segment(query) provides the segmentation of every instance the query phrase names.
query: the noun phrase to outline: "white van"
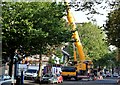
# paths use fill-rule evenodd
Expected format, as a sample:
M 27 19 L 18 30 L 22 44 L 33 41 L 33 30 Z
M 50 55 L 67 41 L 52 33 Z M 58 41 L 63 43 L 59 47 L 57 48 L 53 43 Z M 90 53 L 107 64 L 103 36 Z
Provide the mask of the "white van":
M 28 71 L 25 71 L 24 75 L 25 79 L 35 79 L 36 78 L 38 74 L 39 66 L 29 66 L 27 70 Z
M 35 79 L 37 77 L 38 71 L 39 70 L 31 69 L 27 69 L 29 70 L 25 71 L 24 77 L 26 78 L 24 79 Z

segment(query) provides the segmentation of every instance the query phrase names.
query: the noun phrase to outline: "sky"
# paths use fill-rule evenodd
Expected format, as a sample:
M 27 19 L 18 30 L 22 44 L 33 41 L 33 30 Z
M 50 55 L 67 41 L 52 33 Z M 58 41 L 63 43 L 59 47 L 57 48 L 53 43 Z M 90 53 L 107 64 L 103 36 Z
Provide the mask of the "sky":
M 81 23 L 84 22 L 88 22 L 92 20 L 88 20 L 87 17 L 91 17 L 84 14 L 86 13 L 80 12 L 73 12 L 73 15 L 75 19 L 75 22 Z M 95 21 L 94 23 L 100 26 L 104 26 L 102 25 L 106 23 L 105 22 L 107 18 L 106 19 L 107 14 L 106 13 L 103 15 L 94 15 L 93 19 L 94 18 L 96 19 L 96 23 Z
M 102 4 L 98 5 L 96 3 L 95 8 L 96 10 L 103 14 L 104 15 L 96 15 L 98 14 L 94 15 L 85 15 L 85 13 L 89 12 L 87 11 L 84 12 L 80 11 L 74 11 L 74 9 L 71 9 L 71 11 L 75 19 L 75 22 L 81 23 L 86 22 L 88 22 L 91 21 L 86 18 L 89 17 L 94 16 L 92 17 L 96 19 L 96 22 L 93 22 L 99 26 L 104 26 L 102 25 L 106 23 L 105 22 L 107 18 L 108 17 L 106 17 L 108 13 L 109 13 L 111 9 L 109 7 L 105 2 L 107 0 L 103 0 Z M 102 5 L 103 7 L 106 6 L 106 9 L 102 10 L 104 9 L 100 8 Z

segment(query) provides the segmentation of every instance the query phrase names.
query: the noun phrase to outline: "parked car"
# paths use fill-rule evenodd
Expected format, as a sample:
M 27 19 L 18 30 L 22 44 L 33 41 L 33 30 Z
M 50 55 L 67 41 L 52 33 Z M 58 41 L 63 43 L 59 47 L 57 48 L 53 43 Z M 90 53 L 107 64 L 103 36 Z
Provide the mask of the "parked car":
M 53 75 L 52 76 L 49 80 L 49 82 L 53 84 L 57 84 L 58 82 L 58 78 L 55 74 Z
M 35 79 L 37 77 L 38 71 L 39 70 L 33 69 L 27 69 L 29 70 L 25 71 L 24 77 L 26 78 L 24 79 Z
M 51 76 L 51 74 L 45 74 L 44 76 L 43 74 L 41 81 L 39 82 L 44 83 L 49 83 L 49 80 Z
M 62 78 L 61 74 L 56 74 L 58 81 L 58 83 L 62 83 L 63 81 L 63 76 Z
M 43 75 L 43 76 L 41 80 L 41 83 L 58 83 L 58 80 L 56 75 L 54 74 L 47 74 Z
M 6 74 L 2 75 L 0 75 L 0 85 L 12 85 L 12 80 L 10 76 Z
M 118 77 L 119 76 L 118 73 L 114 73 L 113 76 L 114 77 Z
M 106 73 L 106 77 L 111 77 L 113 75 L 110 73 Z
M 0 75 L 0 80 L 10 80 L 12 78 L 8 75 L 7 74 L 3 75 Z
M 101 76 L 106 77 L 106 74 L 104 73 L 101 74 L 103 75 Z

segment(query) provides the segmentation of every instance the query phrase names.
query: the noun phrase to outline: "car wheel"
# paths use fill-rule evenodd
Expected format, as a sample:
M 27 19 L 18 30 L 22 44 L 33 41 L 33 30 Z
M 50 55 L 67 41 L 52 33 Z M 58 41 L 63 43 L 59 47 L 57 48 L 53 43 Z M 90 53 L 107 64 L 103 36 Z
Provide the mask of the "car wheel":
M 54 84 L 57 84 L 57 82 L 54 82 Z

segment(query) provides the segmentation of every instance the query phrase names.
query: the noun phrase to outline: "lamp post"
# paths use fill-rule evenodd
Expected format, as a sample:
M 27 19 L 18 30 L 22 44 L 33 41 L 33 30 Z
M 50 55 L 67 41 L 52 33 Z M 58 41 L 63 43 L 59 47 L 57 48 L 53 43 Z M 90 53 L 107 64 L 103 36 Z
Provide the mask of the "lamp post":
M 23 74 L 24 69 L 21 69 L 21 85 L 24 85 L 24 72 Z

